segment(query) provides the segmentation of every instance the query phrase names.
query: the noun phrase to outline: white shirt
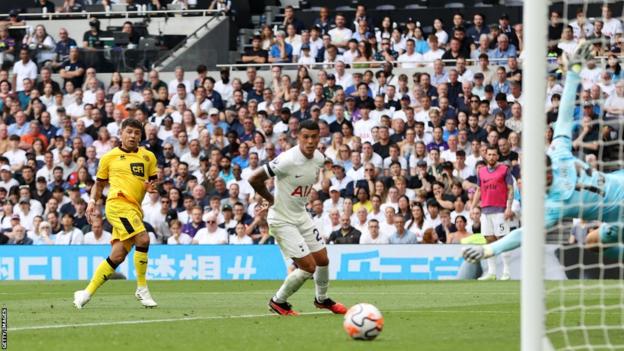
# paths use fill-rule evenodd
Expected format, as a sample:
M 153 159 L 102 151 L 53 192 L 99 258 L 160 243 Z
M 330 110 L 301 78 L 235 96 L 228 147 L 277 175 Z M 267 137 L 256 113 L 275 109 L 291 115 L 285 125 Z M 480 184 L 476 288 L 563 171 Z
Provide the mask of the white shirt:
M 441 49 L 434 50 L 436 51 L 430 50 L 428 51 L 423 54 L 422 55 L 422 60 L 426 62 L 429 62 L 427 66 L 433 67 L 433 61 L 438 60 L 436 59 L 441 59 L 445 51 Z
M 130 103 L 139 103 L 143 102 L 143 98 L 141 94 L 137 92 L 133 91 L 129 91 L 128 94 Z M 113 96 L 112 101 L 115 105 L 121 103 L 121 98 L 124 93 L 124 91 L 117 91 Z
M 19 186 L 19 184 L 15 179 L 11 178 L 9 181 L 5 182 L 4 181 L 0 181 L 0 188 L 4 188 L 7 192 L 14 186 Z
M 384 115 L 390 117 L 392 116 L 394 112 L 394 108 L 390 109 L 385 109 L 385 108 L 381 110 L 376 109 L 369 112 L 369 119 L 375 121 L 378 125 L 381 120 L 381 117 Z
M 181 233 L 178 238 L 178 240 L 176 240 L 173 236 L 169 237 L 167 241 L 167 245 L 179 245 L 177 244 L 183 245 L 187 245 L 192 243 L 192 239 L 189 235 L 185 233 Z
M 176 94 L 177 90 L 177 86 L 181 83 L 185 85 L 187 93 L 189 94 L 192 92 L 193 86 L 191 82 L 187 80 L 178 81 L 177 79 L 174 79 L 168 83 L 168 91 L 170 95 L 172 95 Z
M 71 232 L 65 232 L 64 230 L 56 234 L 54 241 L 54 245 L 79 245 L 83 244 L 84 235 L 83 235 L 82 231 L 77 228 L 72 228 Z
M 377 238 L 373 239 L 368 231 L 365 235 L 363 232 L 360 238 L 359 244 L 389 244 L 389 237 L 385 235 L 380 232 Z
M 194 172 L 198 169 L 199 169 L 201 154 L 196 155 L 198 156 L 193 156 L 190 152 L 183 154 L 179 161 L 186 162 L 188 165 L 188 169 L 190 172 Z
M 575 20 L 570 23 L 571 28 L 572 26 L 574 38 L 578 39 L 581 38 L 581 28 L 577 20 Z M 584 37 L 588 37 L 592 35 L 594 28 L 594 27 L 588 19 L 586 19 L 583 27 L 584 31 Z
M 343 89 L 345 89 L 350 86 L 353 85 L 352 75 L 347 72 L 342 76 L 340 76 L 336 73 L 335 75 L 336 79 L 336 85 L 340 85 Z
M 568 54 L 568 55 L 573 56 L 579 43 L 575 40 L 568 41 L 562 40 L 558 43 L 557 47 L 559 48 Z
M 419 62 L 422 62 L 422 55 L 416 52 L 414 52 L 410 55 L 406 52 L 398 57 L 397 61 L 401 63 L 401 68 L 415 68 L 417 67 Z
M 9 150 L 4 153 L 3 156 L 7 158 L 11 166 L 11 167 L 15 165 L 22 164 L 22 165 L 26 163 L 27 162 L 26 155 L 25 157 L 26 153 L 25 151 L 20 149 L 15 149 L 17 150 Z
M 373 127 L 379 126 L 377 122 L 369 118 L 368 120 L 361 119 L 354 123 L 354 135 L 360 138 L 362 143 L 367 141 L 374 145 L 374 141 L 373 137 L 372 132 Z
M 201 228 L 196 234 L 193 239 L 193 241 L 203 245 L 209 245 L 228 244 L 228 235 L 226 231 L 221 228 L 217 228 L 213 233 L 209 233 L 207 228 Z
M 245 236 L 241 238 L 236 235 L 230 235 L 229 240 L 229 244 L 234 245 L 249 245 L 253 244 L 253 240 L 249 236 L 245 235 Z
M 87 245 L 108 244 L 109 244 L 112 238 L 112 234 L 106 231 L 103 231 L 102 234 L 99 239 L 96 238 L 94 233 L 92 231 L 86 234 L 85 233 L 83 244 Z
M 341 45 L 346 43 L 346 42 L 352 38 L 352 31 L 348 28 L 344 27 L 341 29 L 336 27 L 336 28 L 331 29 L 328 33 L 331 37 L 331 41 L 333 45 L 339 44 Z
M 233 89 L 231 85 L 231 83 L 224 84 L 222 80 L 216 81 L 213 89 L 218 92 L 221 96 L 224 102 L 229 101 L 232 97 L 233 93 Z
M 607 98 L 604 104 L 605 109 L 608 108 L 615 108 L 624 109 L 624 97 L 620 97 L 616 95 L 618 94 L 614 94 Z M 623 114 L 616 115 L 611 113 L 607 113 L 605 117 L 621 117 L 622 115 Z
M 336 210 L 342 211 L 343 208 L 344 198 L 340 197 L 337 203 L 336 202 L 335 204 L 331 198 L 324 200 L 323 205 L 323 211 L 327 213 L 331 210 L 334 209 L 338 209 Z
M 615 38 L 615 34 L 624 32 L 623 31 L 622 23 L 616 18 L 612 18 L 608 20 L 604 20 L 604 25 L 602 30 L 602 34 L 611 38 L 612 42 Z
M 267 175 L 271 177 L 276 177 L 275 184 L 275 204 L 269 209 L 268 218 L 269 224 L 279 222 L 298 224 L 305 218 L 310 219 L 305 207 L 308 201 L 308 196 L 318 179 L 318 174 L 324 163 L 325 157 L 320 151 L 315 150 L 312 158 L 308 159 L 301 151 L 298 145 L 282 153 L 272 161 L 263 166 Z
M 579 75 L 580 75 L 582 81 L 582 85 L 584 90 L 589 90 L 592 86 L 600 81 L 600 76 L 603 70 L 597 65 L 594 69 L 590 69 L 587 67 L 583 67 Z
M 353 51 L 349 50 L 347 50 L 342 54 L 344 63 L 349 64 L 353 63 L 354 59 L 360 56 L 357 50 Z
M 77 118 L 85 116 L 85 112 L 84 108 L 86 104 L 83 100 L 81 103 L 75 102 L 69 105 L 66 110 L 67 114 L 68 115 L 76 119 Z
M 13 73 L 16 77 L 16 87 L 13 88 L 15 92 L 24 91 L 23 82 L 24 78 L 29 78 L 33 81 L 33 85 L 35 84 L 35 80 L 37 76 L 38 71 L 37 66 L 31 59 L 25 64 L 20 60 L 13 64 Z

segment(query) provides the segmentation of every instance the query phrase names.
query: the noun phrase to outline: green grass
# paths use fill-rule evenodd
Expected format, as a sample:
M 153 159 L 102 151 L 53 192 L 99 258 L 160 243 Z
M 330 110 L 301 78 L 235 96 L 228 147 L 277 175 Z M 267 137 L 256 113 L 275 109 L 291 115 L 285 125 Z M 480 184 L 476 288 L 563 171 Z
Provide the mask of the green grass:
M 385 328 L 380 337 L 372 342 L 351 341 L 342 329 L 342 317 L 318 312 L 312 305 L 313 285 L 309 282 L 289 300 L 303 316 L 285 318 L 270 315 L 265 304 L 281 282 L 206 282 L 168 282 L 160 281 L 150 282 L 150 289 L 159 306 L 155 309 L 143 309 L 133 296 L 134 281 L 109 281 L 83 310 L 78 311 L 71 305 L 73 291 L 84 287 L 84 282 L 5 282 L 0 283 L 0 303 L 7 306 L 9 319 L 8 350 L 89 350 L 273 350 L 455 350 L 519 350 L 519 282 L 468 282 L 454 281 L 432 282 L 332 282 L 330 289 L 331 296 L 349 305 L 364 301 L 376 305 L 385 316 Z M 580 316 L 577 312 L 566 313 L 566 323 L 573 325 Z M 613 289 L 613 302 L 619 302 L 621 292 Z M 590 292 L 585 298 L 588 304 L 599 296 Z M 578 301 L 578 294 L 573 292 L 565 295 L 572 301 Z M 616 310 L 609 318 L 618 321 L 622 312 Z M 560 324 L 557 319 L 552 325 Z

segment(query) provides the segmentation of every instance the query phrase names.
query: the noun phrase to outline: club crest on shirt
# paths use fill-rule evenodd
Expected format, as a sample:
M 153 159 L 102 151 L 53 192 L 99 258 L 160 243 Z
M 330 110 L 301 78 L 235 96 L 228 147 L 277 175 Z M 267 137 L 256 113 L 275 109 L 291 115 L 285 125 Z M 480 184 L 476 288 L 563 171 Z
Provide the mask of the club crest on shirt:
M 144 177 L 145 173 L 145 168 L 143 163 L 131 163 L 130 166 L 131 171 L 133 175 L 140 177 Z

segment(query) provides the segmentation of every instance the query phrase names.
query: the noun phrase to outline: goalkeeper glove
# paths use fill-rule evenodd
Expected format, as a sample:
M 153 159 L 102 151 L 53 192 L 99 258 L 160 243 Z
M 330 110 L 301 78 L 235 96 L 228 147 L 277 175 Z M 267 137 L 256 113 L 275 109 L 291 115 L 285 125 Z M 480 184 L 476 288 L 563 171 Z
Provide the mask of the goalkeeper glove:
M 470 263 L 476 263 L 484 259 L 489 258 L 493 256 L 493 252 L 489 244 L 482 246 L 473 246 L 467 247 L 462 250 L 462 254 L 465 260 Z

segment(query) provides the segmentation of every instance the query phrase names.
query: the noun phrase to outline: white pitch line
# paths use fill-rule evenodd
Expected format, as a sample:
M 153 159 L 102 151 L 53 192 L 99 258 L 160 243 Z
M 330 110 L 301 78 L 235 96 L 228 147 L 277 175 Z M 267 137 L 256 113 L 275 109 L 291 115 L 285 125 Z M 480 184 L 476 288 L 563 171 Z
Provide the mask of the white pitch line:
M 75 328 L 80 327 L 95 327 L 99 326 L 122 325 L 145 324 L 154 323 L 173 322 L 184 321 L 207 320 L 238 319 L 262 318 L 265 317 L 278 316 L 275 314 L 268 313 L 264 314 L 250 314 L 244 315 L 222 316 L 189 317 L 161 319 L 134 320 L 103 322 L 97 322 L 74 324 L 61 324 L 49 325 L 29 326 L 12 328 L 8 328 L 8 332 L 17 331 L 35 330 L 48 329 Z M 305 312 L 299 314 L 301 315 L 312 315 L 329 314 L 329 312 Z
M 186 321 L 209 320 L 240 319 L 262 318 L 269 317 L 278 317 L 277 315 L 270 313 L 264 314 L 253 314 L 243 315 L 221 316 L 188 317 L 161 319 L 135 320 L 101 322 L 97 322 L 69 324 L 63 324 L 45 325 L 8 328 L 8 332 L 38 330 L 72 328 L 123 325 L 145 324 L 156 323 Z M 486 313 L 497 314 L 520 313 L 518 312 L 504 312 L 495 310 L 491 311 L 476 310 L 472 311 L 468 310 L 387 310 L 383 313 L 460 313 Z M 330 312 L 320 311 L 318 312 L 302 312 L 299 314 L 305 316 L 310 315 L 329 315 Z

